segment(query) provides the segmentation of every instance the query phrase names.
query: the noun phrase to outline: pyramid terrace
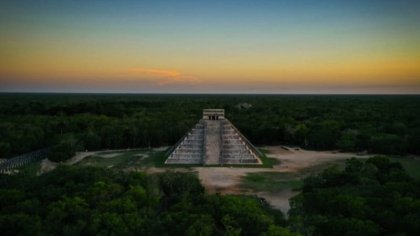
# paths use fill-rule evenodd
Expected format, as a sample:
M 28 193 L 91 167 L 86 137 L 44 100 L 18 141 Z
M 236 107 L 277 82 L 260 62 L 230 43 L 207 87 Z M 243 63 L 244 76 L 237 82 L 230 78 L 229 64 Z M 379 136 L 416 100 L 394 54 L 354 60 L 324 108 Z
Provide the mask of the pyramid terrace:
M 224 109 L 204 109 L 202 118 L 173 148 L 165 164 L 201 164 L 205 165 L 242 164 L 262 164 L 259 151 L 253 146 L 225 116 Z

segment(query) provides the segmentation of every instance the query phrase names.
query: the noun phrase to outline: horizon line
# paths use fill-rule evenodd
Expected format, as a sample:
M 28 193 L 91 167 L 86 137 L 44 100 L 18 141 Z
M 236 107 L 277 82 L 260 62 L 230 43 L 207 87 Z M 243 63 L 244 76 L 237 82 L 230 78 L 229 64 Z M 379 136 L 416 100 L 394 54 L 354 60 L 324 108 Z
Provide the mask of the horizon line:
M 195 93 L 183 92 L 111 92 L 107 91 L 103 92 L 84 92 L 68 91 L 64 92 L 46 91 L 34 91 L 30 92 L 26 91 L 0 91 L 0 94 L 55 94 L 53 95 L 65 94 L 84 95 L 82 94 L 90 95 L 88 94 L 97 95 L 318 95 L 322 96 L 329 95 L 340 95 L 344 96 L 349 95 L 372 96 L 420 96 L 420 92 L 418 93 L 238 93 L 233 92 L 231 93 L 223 93 L 199 92 Z

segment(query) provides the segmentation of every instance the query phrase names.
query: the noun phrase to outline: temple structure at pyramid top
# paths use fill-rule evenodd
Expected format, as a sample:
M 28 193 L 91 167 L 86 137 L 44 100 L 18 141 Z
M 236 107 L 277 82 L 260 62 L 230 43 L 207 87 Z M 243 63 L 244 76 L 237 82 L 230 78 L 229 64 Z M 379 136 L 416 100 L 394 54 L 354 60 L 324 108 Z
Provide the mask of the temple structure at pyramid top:
M 200 164 L 207 165 L 240 164 L 262 164 L 260 157 L 260 153 L 239 131 L 225 116 L 224 109 L 204 109 L 202 118 L 171 150 L 165 164 Z

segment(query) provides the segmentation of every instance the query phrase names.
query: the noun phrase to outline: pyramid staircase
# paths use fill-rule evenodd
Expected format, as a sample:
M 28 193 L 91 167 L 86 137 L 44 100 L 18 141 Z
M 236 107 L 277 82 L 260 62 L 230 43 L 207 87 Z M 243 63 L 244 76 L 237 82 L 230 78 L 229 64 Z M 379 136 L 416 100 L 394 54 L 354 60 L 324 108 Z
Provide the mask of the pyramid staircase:
M 225 118 L 223 109 L 203 109 L 203 118 L 173 147 L 165 164 L 200 164 L 207 165 L 240 164 L 263 164 L 259 158 L 260 153 L 239 131 L 230 121 Z
M 222 121 L 223 128 L 222 137 L 221 136 L 222 143 L 221 164 L 262 164 L 257 154 L 258 152 L 254 146 L 238 131 L 229 120 L 226 119 Z
M 174 149 L 165 163 L 168 164 L 203 164 L 204 132 L 204 122 L 200 120 L 180 141 L 176 144 Z

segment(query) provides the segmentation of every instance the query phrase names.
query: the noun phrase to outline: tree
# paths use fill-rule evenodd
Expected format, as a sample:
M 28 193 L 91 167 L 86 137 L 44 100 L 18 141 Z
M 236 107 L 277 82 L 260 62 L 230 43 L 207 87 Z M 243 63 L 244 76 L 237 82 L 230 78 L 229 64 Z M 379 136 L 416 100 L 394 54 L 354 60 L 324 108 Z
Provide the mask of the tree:
M 302 192 L 291 200 L 291 209 L 289 213 L 291 227 L 303 234 L 324 235 L 393 235 L 397 234 L 406 235 L 416 235 L 420 233 L 418 225 L 420 221 L 420 201 L 414 200 L 420 197 L 420 185 L 408 176 L 399 163 L 394 163 L 383 157 L 375 157 L 362 161 L 353 158 L 347 161 L 345 169 L 329 168 L 318 175 L 309 177 L 305 179 Z
M 74 156 L 75 152 L 71 145 L 66 144 L 64 143 L 60 143 L 62 144 L 58 144 L 51 148 L 48 153 L 48 159 L 55 162 L 61 162 L 66 160 Z
M 9 156 L 11 153 L 11 147 L 10 143 L 6 142 L 0 142 L 0 158 L 5 158 L 9 157 Z
M 353 130 L 347 130 L 343 132 L 342 132 L 341 136 L 338 141 L 337 143 L 337 147 L 341 150 L 346 151 L 354 151 L 356 146 L 356 139 L 358 132 Z
M 338 137 L 339 132 L 339 126 L 338 122 L 330 120 L 325 120 L 311 127 L 310 131 L 308 135 L 308 143 L 309 147 L 316 149 L 321 149 L 319 150 L 335 148 L 336 141 Z

